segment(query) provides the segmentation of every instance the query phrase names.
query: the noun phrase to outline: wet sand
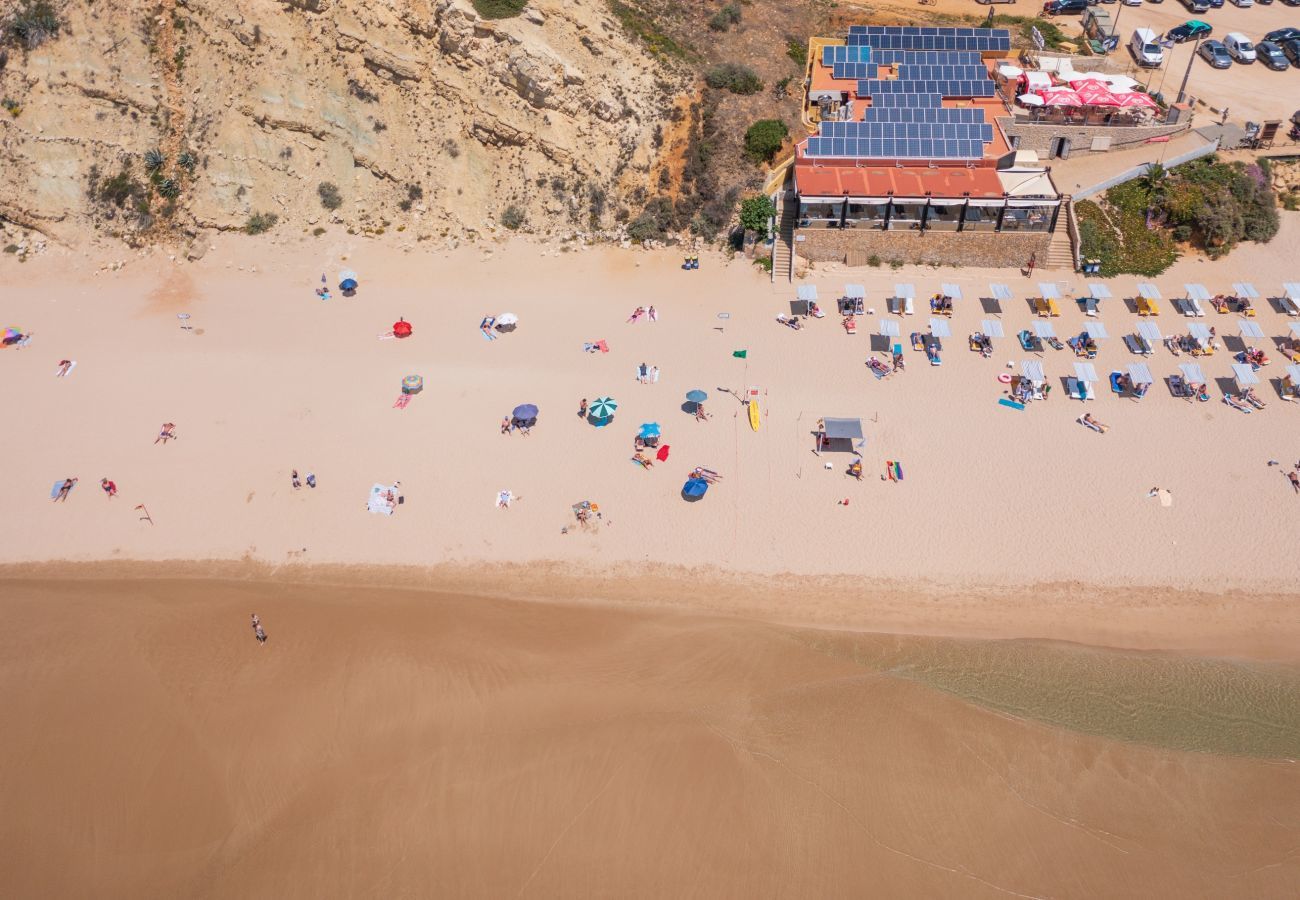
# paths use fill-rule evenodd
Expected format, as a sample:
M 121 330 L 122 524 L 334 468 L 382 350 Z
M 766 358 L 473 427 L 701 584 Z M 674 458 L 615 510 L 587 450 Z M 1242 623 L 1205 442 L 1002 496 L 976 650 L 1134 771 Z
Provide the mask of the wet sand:
M 4 581 L 0 611 L 11 625 L 0 637 L 0 702 L 7 731 L 0 753 L 0 893 L 12 897 L 604 896 L 1289 897 L 1300 876 L 1300 789 L 1295 667 L 1270 663 L 1230 663 L 1030 642 L 959 641 L 821 631 L 661 608 L 573 606 L 396 589 L 205 580 Z M 271 638 L 259 647 L 246 623 L 256 609 Z M 1207 732 L 1217 753 L 1187 751 Z

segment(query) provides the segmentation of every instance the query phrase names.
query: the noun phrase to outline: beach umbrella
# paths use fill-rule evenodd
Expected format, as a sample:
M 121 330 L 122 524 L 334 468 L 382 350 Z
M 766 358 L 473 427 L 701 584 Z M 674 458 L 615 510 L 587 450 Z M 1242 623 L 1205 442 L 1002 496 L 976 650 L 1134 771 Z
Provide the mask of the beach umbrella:
M 655 422 L 651 423 L 645 423 L 641 425 L 640 432 L 640 437 L 644 438 L 659 437 L 661 434 L 661 427 L 659 423 Z
M 708 487 L 708 483 L 703 479 L 697 478 L 692 478 L 687 481 L 683 487 L 682 492 L 684 499 L 693 502 L 703 497 L 707 491 Z
M 534 404 L 523 404 L 515 408 L 512 413 L 512 417 L 524 421 L 528 421 L 536 418 L 540 409 Z
M 355 290 L 358 286 L 357 274 L 351 270 L 344 270 L 339 273 L 339 284 L 340 290 L 346 291 Z
M 412 333 L 413 329 L 411 324 L 402 319 L 400 319 L 393 325 L 392 329 L 394 336 L 400 338 L 409 337 Z
M 1083 100 L 1078 93 L 1071 89 L 1057 89 L 1044 91 L 1042 95 L 1045 106 L 1064 107 L 1079 107 L 1085 105 Z
M 1149 95 L 1139 92 L 1120 93 L 1116 98 L 1120 108 L 1158 108 L 1158 105 Z
M 20 328 L 13 326 L 5 327 L 3 338 L 3 342 L 10 342 L 19 338 L 22 336 L 22 332 Z
M 422 390 L 424 383 L 422 376 L 413 374 L 404 377 L 402 381 L 402 393 L 409 395 L 417 394 Z
M 703 403 L 707 398 L 707 393 L 702 390 L 697 389 L 689 391 L 686 395 L 686 399 L 693 403 Z
M 1077 92 L 1086 105 L 1096 107 L 1112 107 L 1117 108 L 1121 106 L 1121 100 L 1109 91 L 1102 87 L 1083 87 Z
M 597 398 L 589 408 L 589 414 L 592 419 L 601 420 L 609 419 L 614 413 L 618 406 L 617 402 L 611 397 Z
M 1017 99 L 1017 102 L 1024 106 L 1031 107 L 1040 107 L 1044 106 L 1044 99 L 1037 94 L 1031 93 L 1021 94 Z
M 507 312 L 508 313 L 503 313 L 496 317 L 497 325 L 516 325 L 518 322 L 518 318 L 515 314 Z
M 1018 79 L 1024 74 L 1023 69 L 1013 65 L 1005 64 L 998 67 L 998 74 L 1007 79 Z

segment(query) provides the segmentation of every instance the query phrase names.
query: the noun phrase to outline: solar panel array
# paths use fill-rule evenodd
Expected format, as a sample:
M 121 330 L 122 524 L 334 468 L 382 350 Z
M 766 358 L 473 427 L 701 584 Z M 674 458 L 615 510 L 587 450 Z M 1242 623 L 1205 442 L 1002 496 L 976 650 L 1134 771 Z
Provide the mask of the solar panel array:
M 987 80 L 988 75 L 986 68 L 982 65 L 930 64 L 921 64 L 903 63 L 899 70 L 899 78 L 906 80 L 924 80 L 928 79 L 949 81 L 960 80 Z M 873 78 L 875 74 L 855 76 L 859 78 Z
M 985 142 L 992 140 L 992 126 L 984 123 L 912 122 L 823 122 L 818 133 L 821 138 L 876 139 L 939 141 L 950 139 Z
M 958 79 L 949 81 L 936 79 L 896 79 L 890 80 L 870 79 L 858 80 L 856 93 L 860 96 L 874 97 L 885 94 L 938 94 L 944 97 L 992 97 L 995 92 L 995 84 L 987 78 L 981 79 Z
M 874 137 L 870 138 L 838 138 L 812 137 L 807 140 L 805 155 L 809 157 L 834 158 L 921 159 L 979 159 L 982 154 L 983 142 L 978 139 L 923 139 Z
M 898 93 L 896 94 L 878 94 L 871 97 L 872 105 L 869 109 L 884 108 L 938 108 L 942 106 L 943 95 L 937 93 L 927 94 L 922 93 L 916 94 Z
M 930 65 L 941 64 L 966 65 L 978 65 L 982 63 L 982 56 L 978 51 L 918 50 L 873 50 L 869 60 L 881 65 L 909 64 L 909 63 Z M 859 45 L 848 49 L 873 49 L 866 45 Z
M 862 121 L 869 122 L 928 122 L 962 124 L 981 124 L 985 122 L 983 111 L 979 109 L 892 107 L 877 107 L 873 106 L 863 110 Z
M 822 66 L 830 66 L 839 62 L 873 62 L 874 49 L 868 45 L 833 45 L 823 47 Z
M 833 65 L 833 78 L 838 79 L 876 79 L 878 68 L 876 64 L 864 62 L 838 62 Z
M 1004 29 L 955 28 L 894 26 L 852 26 L 849 31 L 846 43 L 851 46 L 867 45 L 879 50 L 953 50 L 987 52 L 1010 50 L 1010 32 Z

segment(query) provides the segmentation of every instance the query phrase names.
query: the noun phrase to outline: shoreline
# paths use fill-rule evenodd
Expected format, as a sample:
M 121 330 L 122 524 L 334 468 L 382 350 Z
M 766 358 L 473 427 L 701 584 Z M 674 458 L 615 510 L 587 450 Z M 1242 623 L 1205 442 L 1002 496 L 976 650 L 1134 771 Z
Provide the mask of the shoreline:
M 741 620 L 801 629 L 961 640 L 1066 643 L 1112 651 L 1244 660 L 1293 666 L 1300 663 L 1300 623 L 1293 614 L 1300 594 L 1250 591 L 1194 592 L 1163 586 L 1105 586 L 1079 582 L 989 583 L 955 586 L 921 582 L 877 582 L 865 590 L 860 577 L 847 575 L 769 577 L 714 569 L 705 571 L 658 565 L 620 565 L 611 570 L 575 572 L 572 564 L 560 561 L 528 565 L 493 564 L 490 574 L 478 566 L 448 564 L 434 567 L 327 564 L 267 564 L 254 560 L 199 560 L 0 563 L 0 585 L 7 582 L 72 583 L 169 581 L 365 589 L 425 594 L 433 598 L 460 597 L 522 601 L 542 605 L 605 608 Z

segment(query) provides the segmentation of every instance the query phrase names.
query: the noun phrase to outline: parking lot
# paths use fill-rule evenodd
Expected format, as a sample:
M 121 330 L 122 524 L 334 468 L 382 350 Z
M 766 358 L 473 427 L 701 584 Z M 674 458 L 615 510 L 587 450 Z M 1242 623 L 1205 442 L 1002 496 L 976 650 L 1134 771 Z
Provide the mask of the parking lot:
M 1198 19 L 1213 26 L 1211 38 L 1221 40 L 1230 32 L 1239 31 L 1255 43 L 1269 31 L 1288 26 L 1300 28 L 1300 8 L 1277 3 L 1238 9 L 1228 0 L 1222 8 L 1194 15 L 1179 0 L 1166 0 L 1162 3 L 1130 7 L 1114 3 L 1103 6 L 1115 22 L 1121 46 L 1109 57 L 1113 67 L 1128 72 L 1171 102 L 1176 98 L 1190 55 L 1194 53 L 1195 43 L 1190 41 L 1164 51 L 1165 63 L 1160 69 L 1138 69 L 1126 46 L 1135 27 L 1149 27 L 1161 35 L 1189 19 Z M 1210 111 L 1228 109 L 1231 121 L 1241 124 L 1248 120 L 1287 119 L 1300 107 L 1300 67 L 1274 72 L 1261 63 L 1233 64 L 1229 69 L 1215 70 L 1202 57 L 1193 60 L 1186 93 L 1206 105 L 1196 105 L 1197 125 L 1218 121 L 1219 115 Z M 1078 16 L 1059 16 L 1055 22 L 1077 26 Z M 1285 123 L 1278 137 L 1285 138 Z

